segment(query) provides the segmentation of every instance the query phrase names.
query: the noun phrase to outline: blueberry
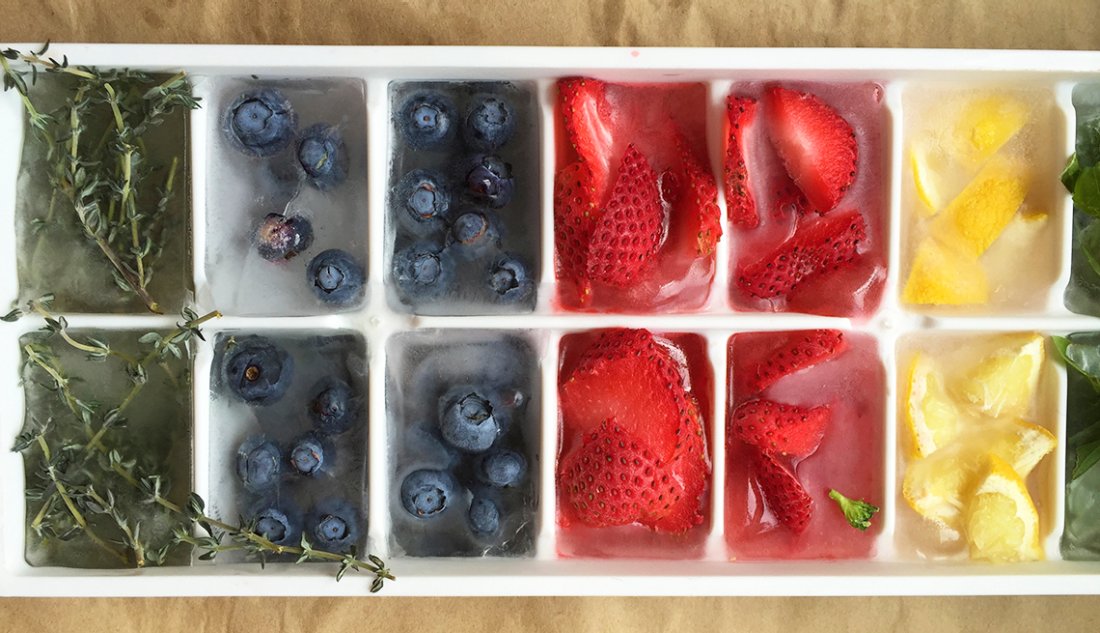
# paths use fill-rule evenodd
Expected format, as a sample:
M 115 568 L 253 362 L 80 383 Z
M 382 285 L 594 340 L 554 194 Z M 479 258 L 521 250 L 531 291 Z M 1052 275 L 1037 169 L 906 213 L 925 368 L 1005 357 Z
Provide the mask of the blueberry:
M 313 508 L 307 521 L 313 540 L 313 544 L 322 549 L 339 552 L 346 550 L 358 541 L 360 534 L 360 521 L 358 512 L 347 502 L 339 499 L 329 499 L 320 502 Z
M 498 504 L 488 496 L 474 495 L 468 514 L 469 526 L 474 534 L 480 537 L 486 537 L 495 535 L 499 532 L 501 514 Z
M 451 229 L 448 242 L 456 247 L 456 253 L 465 259 L 473 259 L 484 255 L 500 245 L 500 239 L 499 222 L 493 213 L 485 211 L 470 210 L 461 214 L 455 221 Z
M 488 268 L 488 287 L 494 300 L 501 303 L 516 304 L 528 300 L 534 292 L 534 282 L 527 266 L 518 256 L 511 254 L 505 254 L 494 259 Z
M 294 137 L 297 123 L 297 116 L 288 100 L 279 90 L 269 88 L 246 91 L 238 97 L 228 108 L 225 116 L 224 127 L 225 134 L 233 145 L 243 152 L 256 156 L 270 156 L 286 148 Z
M 267 215 L 260 223 L 254 232 L 253 239 L 260 256 L 269 261 L 286 260 L 290 259 L 304 251 L 312 244 L 313 236 L 311 224 L 308 219 L 300 216 L 292 216 L 288 217 L 281 214 L 273 213 Z
M 314 428 L 320 433 L 326 435 L 333 435 L 345 432 L 357 421 L 359 414 L 359 399 L 351 387 L 343 381 L 333 378 L 328 378 L 321 381 L 314 389 L 315 394 L 309 405 L 309 414 L 313 422 Z
M 399 110 L 397 125 L 409 146 L 415 149 L 427 149 L 439 146 L 454 136 L 453 124 L 455 117 L 455 106 L 447 96 L 435 91 L 420 91 L 409 96 Z
M 332 189 L 346 180 L 348 173 L 348 152 L 337 127 L 324 124 L 317 124 L 308 128 L 302 133 L 297 150 L 297 162 L 305 173 L 308 181 L 316 188 L 322 190 Z
M 450 210 L 451 198 L 443 177 L 438 172 L 420 169 L 416 169 L 405 174 L 394 189 L 394 204 L 401 209 L 397 212 L 402 223 L 416 233 L 423 235 L 442 226 Z
M 294 471 L 301 475 L 310 476 L 318 475 L 325 465 L 326 457 L 331 457 L 319 438 L 311 435 L 306 435 L 298 440 L 291 448 L 288 455 L 289 462 Z
M 504 449 L 488 453 L 478 461 L 475 467 L 477 478 L 487 484 L 499 487 L 510 487 L 518 485 L 526 474 L 527 462 L 523 455 L 513 450 Z
M 514 183 L 511 171 L 511 166 L 496 156 L 491 155 L 475 156 L 467 162 L 463 177 L 467 193 L 475 200 L 496 208 L 503 207 L 512 199 Z
M 292 358 L 286 351 L 267 340 L 259 337 L 247 337 L 237 341 L 234 346 L 225 351 L 229 355 L 225 364 L 225 375 L 228 386 L 235 394 L 251 405 L 268 405 L 281 399 L 286 392 L 292 380 L 294 364 Z
M 251 521 L 254 532 L 277 545 L 296 545 L 300 542 L 301 522 L 300 516 L 292 511 L 272 505 L 267 505 L 252 514 Z
M 501 431 L 500 423 L 494 416 L 494 408 L 491 402 L 471 387 L 459 387 L 448 391 L 440 401 L 440 430 L 444 440 L 456 448 L 468 452 L 481 452 L 491 447 Z
M 482 94 L 473 97 L 469 111 L 465 120 L 463 130 L 466 141 L 475 148 L 492 151 L 502 147 L 512 136 L 516 126 L 516 119 L 514 109 L 508 101 L 497 95 Z
M 409 514 L 418 518 L 431 518 L 445 511 L 456 499 L 458 484 L 452 475 L 445 471 L 422 469 L 413 472 L 406 476 L 401 486 L 400 494 L 402 505 Z
M 393 279 L 405 300 L 416 301 L 437 298 L 450 289 L 455 274 L 455 264 L 450 254 L 429 243 L 418 243 L 397 252 L 393 258 Z
M 364 293 L 365 272 L 361 264 L 345 251 L 337 249 L 329 249 L 317 255 L 309 264 L 307 270 L 307 277 L 316 296 L 326 303 L 338 305 L 351 305 L 360 300 Z
M 272 488 L 279 482 L 281 469 L 282 455 L 278 445 L 273 441 L 263 436 L 252 436 L 245 440 L 238 448 L 236 466 L 237 473 L 246 489 L 255 492 Z

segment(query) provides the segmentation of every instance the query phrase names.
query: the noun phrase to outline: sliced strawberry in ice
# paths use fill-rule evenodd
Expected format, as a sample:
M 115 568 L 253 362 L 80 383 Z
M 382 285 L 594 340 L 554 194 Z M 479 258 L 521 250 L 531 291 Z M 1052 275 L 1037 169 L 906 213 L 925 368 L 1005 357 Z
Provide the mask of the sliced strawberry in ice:
M 755 474 L 766 504 L 781 524 L 797 534 L 803 533 L 812 518 L 813 508 L 812 499 L 794 474 L 778 462 L 774 456 L 763 452 L 754 452 L 752 457 Z
M 580 160 L 591 168 L 597 190 L 602 190 L 609 177 L 612 145 L 614 140 L 612 130 L 611 111 L 605 95 L 605 84 L 598 80 L 582 77 L 574 77 L 558 80 L 559 111 L 570 143 Z
M 739 349 L 732 359 L 732 367 L 735 396 L 740 400 L 760 393 L 782 378 L 836 357 L 847 349 L 847 340 L 842 331 L 829 329 L 791 331 L 777 339 L 777 344 L 770 346 L 754 346 L 747 350 Z
M 744 402 L 733 411 L 730 421 L 731 430 L 739 439 L 764 451 L 784 456 L 805 457 L 815 452 L 820 445 L 830 418 L 830 410 L 826 405 L 809 408 L 794 406 L 768 400 L 759 399 Z
M 785 172 L 777 175 L 773 199 L 773 217 L 777 219 L 785 219 L 791 216 L 799 217 L 804 215 L 812 210 L 812 206 L 803 193 Z
M 713 253 L 722 234 L 721 213 L 717 200 L 717 186 L 714 176 L 705 163 L 699 160 L 683 135 L 678 132 L 676 140 L 680 155 L 679 169 L 672 173 L 678 172 L 675 195 L 673 200 L 665 200 L 672 203 L 674 211 L 670 220 L 686 222 L 689 228 L 689 234 L 694 235 L 694 245 L 696 254 L 707 257 Z
M 836 207 L 855 179 L 857 159 L 857 144 L 852 126 L 831 107 L 817 96 L 773 85 L 765 92 L 765 116 L 770 137 L 789 174 L 819 213 L 826 213 Z
M 598 195 L 594 188 L 592 172 L 585 162 L 574 162 L 559 170 L 555 176 L 554 195 L 554 236 L 558 278 L 579 280 L 587 274 L 588 246 L 599 213 L 597 200 Z
M 800 226 L 794 235 L 760 260 L 740 267 L 737 274 L 739 286 L 749 294 L 764 299 L 785 296 L 809 276 L 850 263 L 859 256 L 859 246 L 866 238 L 866 222 L 857 210 L 823 217 L 807 225 Z
M 593 231 L 589 247 L 587 265 L 588 279 L 626 288 L 636 282 L 655 261 L 665 233 L 665 214 L 660 197 L 657 174 L 643 155 L 631 144 L 624 153 L 614 187 Z
M 657 514 L 665 513 L 666 500 L 674 497 L 678 501 L 682 494 L 681 487 L 664 471 L 661 462 L 643 442 L 612 420 L 602 423 L 584 437 L 583 443 L 561 459 L 558 465 L 558 485 L 564 502 L 561 510 L 567 522 L 576 520 L 592 527 L 604 527 L 626 525 L 645 520 Z
M 683 487 L 680 499 L 669 504 L 664 515 L 657 520 L 648 523 L 655 531 L 669 533 L 682 533 L 703 522 L 704 497 L 710 472 L 710 466 L 702 415 L 694 398 L 687 394 L 679 403 L 681 407 L 681 420 L 677 435 L 677 445 L 669 470 L 673 479 Z
M 729 219 L 734 225 L 749 229 L 757 227 L 760 221 L 755 197 L 750 184 L 746 139 L 756 115 L 757 103 L 755 99 L 730 95 L 727 101 L 728 128 L 724 169 L 725 189 Z

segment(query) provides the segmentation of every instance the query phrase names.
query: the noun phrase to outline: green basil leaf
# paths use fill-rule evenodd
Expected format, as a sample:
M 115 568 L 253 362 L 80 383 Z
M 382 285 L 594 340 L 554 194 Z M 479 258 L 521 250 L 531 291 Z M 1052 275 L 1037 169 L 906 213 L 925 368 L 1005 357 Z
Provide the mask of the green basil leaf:
M 1076 182 L 1082 170 L 1078 161 L 1077 154 L 1071 155 L 1066 165 L 1061 174 L 1060 179 L 1067 191 L 1074 192 Z
M 1100 166 L 1095 166 L 1081 171 L 1076 180 L 1073 193 L 1073 201 L 1075 206 L 1083 212 L 1093 216 L 1100 217 Z
M 1087 472 L 1100 461 L 1100 439 L 1090 443 L 1082 445 L 1077 448 L 1075 464 L 1070 480 L 1075 480 L 1083 475 Z

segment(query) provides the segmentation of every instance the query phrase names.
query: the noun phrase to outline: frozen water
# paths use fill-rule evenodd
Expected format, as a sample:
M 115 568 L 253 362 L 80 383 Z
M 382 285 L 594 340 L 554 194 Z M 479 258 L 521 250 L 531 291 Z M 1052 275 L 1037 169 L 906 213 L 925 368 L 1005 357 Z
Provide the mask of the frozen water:
M 539 418 L 538 369 L 533 343 L 524 335 L 508 335 L 478 331 L 422 331 L 394 336 L 388 343 L 387 410 L 392 467 L 390 510 L 392 521 L 391 549 L 413 556 L 532 555 L 537 497 Z M 480 457 L 488 453 L 467 454 L 445 443 L 440 432 L 440 401 L 458 385 L 491 393 L 492 414 L 502 428 L 490 452 L 500 449 L 516 450 L 526 457 L 526 474 L 517 485 L 501 489 L 490 486 L 476 472 Z M 401 484 L 409 474 L 422 468 L 452 472 L 459 485 L 446 509 L 431 518 L 418 518 L 407 512 L 401 501 Z M 468 514 L 475 494 L 493 499 L 500 507 L 500 527 L 494 535 L 478 537 L 469 526 Z
M 461 315 L 526 312 L 533 310 L 539 270 L 540 216 L 539 156 L 537 106 L 533 84 L 504 82 L 459 83 L 425 82 L 394 83 L 390 85 L 391 107 L 394 116 L 390 139 L 393 150 L 387 199 L 386 278 L 390 305 L 399 310 L 432 315 Z M 399 116 L 410 98 L 427 92 L 442 94 L 453 106 L 453 120 L 441 143 L 418 149 L 409 146 Z M 394 256 L 408 247 L 427 243 L 433 244 L 436 251 L 445 249 L 441 262 L 445 269 L 446 289 L 441 292 L 411 290 L 392 281 L 401 273 L 394 270 Z M 463 127 L 480 95 L 496 95 L 512 105 L 516 124 L 509 139 L 495 150 L 476 141 Z M 415 221 L 406 206 L 409 196 L 409 173 L 421 169 L 435 174 L 449 196 L 449 209 L 441 220 Z M 489 211 L 496 216 L 500 243 L 471 251 L 462 244 L 455 244 L 450 226 L 466 211 Z M 476 196 L 470 193 L 465 181 L 481 157 L 496 156 L 509 166 L 514 180 L 511 194 Z M 514 298 L 499 300 L 489 286 L 495 260 L 503 253 L 516 253 L 525 264 L 531 289 Z M 451 255 L 451 250 L 463 252 L 461 256 Z
M 364 340 L 357 334 L 349 332 L 318 335 L 269 332 L 259 336 L 287 352 L 293 365 L 289 386 L 283 396 L 265 405 L 249 405 L 227 387 L 225 365 L 235 345 L 247 340 L 256 340 L 253 333 L 219 334 L 215 343 L 215 359 L 212 367 L 209 458 L 210 504 L 213 515 L 229 523 L 251 519 L 256 512 L 274 505 L 283 511 L 300 530 L 303 524 L 310 540 L 318 550 L 327 548 L 314 537 L 310 520 L 311 511 L 322 504 L 340 502 L 350 505 L 359 522 L 356 544 L 362 552 L 367 520 L 367 492 L 366 350 Z M 259 486 L 248 492 L 238 474 L 238 451 L 247 440 L 261 436 L 275 443 L 281 451 L 278 479 L 270 486 Z M 315 395 L 336 381 L 349 385 L 354 395 L 349 409 L 354 411 L 350 428 L 341 432 L 335 427 L 319 432 L 311 407 Z M 318 474 L 307 476 L 296 473 L 291 466 L 290 452 L 296 441 L 315 432 L 323 449 L 323 461 Z M 224 556 L 225 561 L 240 561 L 240 556 Z
M 179 362 L 163 367 L 151 366 L 146 383 L 123 413 L 127 425 L 107 432 L 102 441 L 105 448 L 119 450 L 124 460 L 137 459 L 135 470 L 143 475 L 159 474 L 170 486 L 166 497 L 178 504 L 184 504 L 191 489 L 191 434 L 192 422 L 189 363 Z M 89 361 L 84 354 L 55 338 L 47 343 L 58 357 L 58 362 L 72 382 L 71 388 L 77 398 L 102 403 L 93 420 L 98 431 L 103 413 L 119 405 L 134 387 L 123 364 L 115 358 L 104 361 Z M 54 452 L 71 442 L 81 445 L 88 440 L 84 428 L 59 399 L 46 372 L 28 365 L 22 374 L 26 396 L 25 423 L 51 421 L 46 436 Z M 120 562 L 95 546 L 85 535 L 77 534 L 72 540 L 42 539 L 29 526 L 40 509 L 41 501 L 27 500 L 26 560 L 30 565 L 93 568 L 120 567 Z M 136 342 L 146 331 L 117 331 L 71 330 L 70 334 L 81 341 L 90 336 L 108 343 L 113 350 L 133 356 L 144 355 L 149 347 Z M 144 507 L 143 496 L 118 477 L 103 475 L 98 467 L 92 466 L 87 470 L 97 474 L 92 485 L 101 496 L 109 489 L 123 508 Z M 143 540 L 159 547 L 170 542 L 175 519 L 152 507 L 140 517 Z M 91 530 L 106 541 L 121 536 L 113 522 L 103 515 L 87 514 Z M 40 483 L 42 453 L 35 447 L 25 453 L 25 480 L 32 486 Z M 185 565 L 190 561 L 187 548 L 174 548 L 166 564 Z M 42 332 L 22 336 L 20 346 L 44 340 Z M 70 488 L 89 483 L 87 478 L 77 473 L 70 478 Z
M 1090 384 L 1088 379 L 1075 370 L 1067 369 L 1067 386 L 1066 473 L 1065 529 L 1062 537 L 1061 548 L 1063 556 L 1070 560 L 1100 560 L 1100 496 L 1096 495 L 1100 487 L 1100 467 L 1092 467 L 1076 479 L 1072 479 L 1072 473 L 1077 462 L 1079 451 L 1098 439 L 1099 426 L 1096 422 L 1095 412 L 1100 406 L 1100 394 Z M 1092 332 L 1071 335 L 1071 342 L 1094 347 L 1100 343 L 1100 334 Z
M 25 136 L 18 179 L 15 217 L 19 301 L 23 302 L 51 293 L 55 295 L 54 308 L 63 313 L 89 312 L 94 313 L 147 312 L 144 304 L 131 293 L 120 289 L 114 281 L 111 265 L 97 246 L 87 239 L 71 205 L 66 205 L 62 195 L 53 196 L 45 147 L 34 138 L 28 126 Z M 144 136 L 149 155 L 143 161 L 148 165 L 170 165 L 174 157 L 179 159 L 175 180 L 174 194 L 168 204 L 161 243 L 165 248 L 156 263 L 147 289 L 166 313 L 177 312 L 185 302 L 192 284 L 189 258 L 190 176 L 188 137 L 189 112 L 181 110 L 168 116 L 161 125 L 150 128 Z M 65 80 L 53 74 L 41 74 L 34 90 L 36 107 L 44 113 L 64 105 L 64 99 L 72 96 Z M 152 211 L 167 175 L 163 170 L 157 170 L 149 175 L 138 193 L 139 211 Z M 108 105 L 104 104 L 86 120 L 85 139 L 100 138 L 110 122 Z M 168 76 L 152 75 L 162 81 Z
M 246 316 L 289 316 L 319 314 L 353 308 L 356 304 L 332 305 L 318 300 L 307 278 L 307 267 L 313 256 L 333 247 L 348 252 L 365 267 L 367 258 L 367 205 L 365 84 L 357 79 L 284 80 L 231 78 L 215 80 L 207 102 L 209 151 L 206 178 L 206 241 L 205 267 L 211 302 L 223 312 Z M 272 156 L 250 156 L 227 139 L 226 112 L 243 93 L 263 88 L 275 88 L 285 95 L 296 113 L 297 137 L 318 123 L 336 127 L 347 155 L 347 178 L 338 184 L 322 189 L 314 185 L 297 163 L 298 137 Z M 312 246 L 288 260 L 269 261 L 260 256 L 252 240 L 257 225 L 270 213 L 305 217 L 312 226 Z

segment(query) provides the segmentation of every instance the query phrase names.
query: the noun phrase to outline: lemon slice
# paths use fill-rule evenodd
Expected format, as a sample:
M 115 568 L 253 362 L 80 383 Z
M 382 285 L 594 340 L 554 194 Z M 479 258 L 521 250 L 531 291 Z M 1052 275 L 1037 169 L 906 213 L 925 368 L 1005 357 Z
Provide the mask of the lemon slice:
M 945 243 L 954 246 L 975 258 L 979 257 L 992 245 L 1005 229 L 1023 202 L 1028 190 L 1029 176 L 1025 167 L 1019 162 L 1001 158 L 993 158 L 985 165 L 974 178 L 947 206 L 937 217 L 933 226 L 933 233 Z
M 962 398 L 973 405 L 982 413 L 994 417 L 1026 417 L 1031 407 L 1032 397 L 1036 390 L 1045 356 L 1044 338 L 1037 334 L 1029 334 L 1023 341 L 1003 347 L 978 363 L 957 385 L 958 391 Z
M 942 375 L 932 359 L 918 352 L 911 362 L 906 400 L 905 419 L 912 441 L 913 453 L 914 457 L 926 457 L 958 436 L 960 428 L 957 409 L 944 388 Z
M 947 167 L 942 152 L 931 149 L 928 145 L 914 143 L 909 152 L 910 165 L 912 170 L 916 194 L 921 203 L 918 207 L 920 214 L 925 217 L 931 217 L 943 208 L 950 200 L 945 192 Z
M 966 530 L 971 558 L 995 562 L 1012 562 L 1042 560 L 1043 554 L 1039 541 L 1039 516 L 1023 479 L 1011 465 L 996 455 L 992 454 L 987 457 L 988 462 L 985 472 L 977 484 L 968 508 Z
M 942 528 L 944 538 L 956 538 L 963 530 L 965 502 L 982 468 L 986 455 L 991 453 L 1009 463 L 1021 477 L 1026 477 L 1044 456 L 1054 449 L 1056 442 L 1054 437 L 1046 428 L 1021 420 L 995 421 L 970 429 L 948 445 L 909 465 L 903 478 L 902 493 L 907 503 L 919 514 Z
M 933 238 L 926 238 L 917 248 L 908 278 L 902 292 L 902 301 L 907 304 L 928 305 L 969 305 L 986 303 L 989 299 L 989 285 L 985 271 L 976 259 L 946 246 Z
M 1025 103 L 1012 97 L 993 95 L 988 95 L 972 99 L 964 105 L 953 129 L 952 138 L 955 149 L 960 157 L 973 164 L 982 163 L 993 155 L 1019 132 L 1028 121 L 1032 109 Z

